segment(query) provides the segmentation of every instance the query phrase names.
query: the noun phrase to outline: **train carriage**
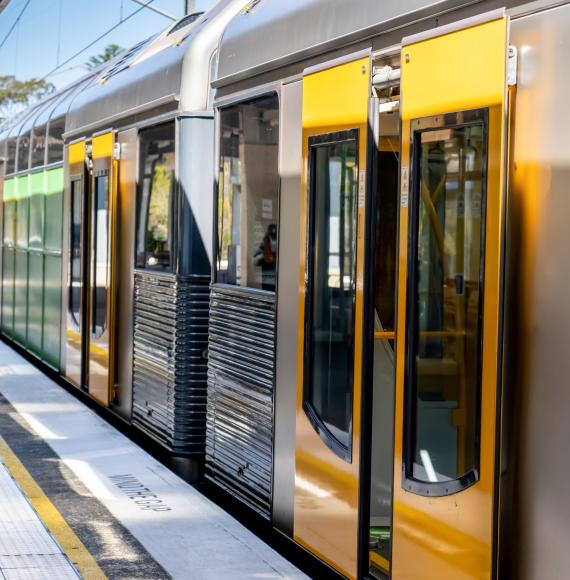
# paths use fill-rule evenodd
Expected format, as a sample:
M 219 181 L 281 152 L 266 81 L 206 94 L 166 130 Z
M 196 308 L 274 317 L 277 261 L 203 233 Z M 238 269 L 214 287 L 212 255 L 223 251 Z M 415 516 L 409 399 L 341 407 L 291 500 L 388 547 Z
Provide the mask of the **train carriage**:
M 569 533 L 563 517 L 546 518 L 563 503 L 564 462 L 551 463 L 538 449 L 558 449 L 567 434 L 561 413 L 554 414 L 555 430 L 537 431 L 549 412 L 537 399 L 565 399 L 561 321 L 568 316 L 559 299 L 567 284 L 560 269 L 552 270 L 555 235 L 544 228 L 562 208 L 563 173 L 566 162 L 559 142 L 566 122 L 561 104 L 567 73 L 562 62 L 569 7 L 546 3 L 442 2 L 350 2 L 310 0 L 302 3 L 252 2 L 228 25 L 220 45 L 216 92 L 218 196 L 209 349 L 207 469 L 210 477 L 260 511 L 283 533 L 347 577 L 442 578 L 557 578 Z M 532 276 L 553 277 L 545 286 Z M 261 313 L 273 304 L 273 320 Z
M 189 16 L 21 114 L 0 129 L 0 182 L 2 234 L 1 332 L 160 445 L 195 480 L 205 462 L 205 476 L 328 567 L 330 573 L 352 578 L 562 578 L 570 562 L 564 445 L 568 437 L 565 339 L 568 279 L 564 268 L 568 172 L 565 103 L 570 6 L 562 2 L 429 1 L 255 0 L 227 0 L 203 15 Z

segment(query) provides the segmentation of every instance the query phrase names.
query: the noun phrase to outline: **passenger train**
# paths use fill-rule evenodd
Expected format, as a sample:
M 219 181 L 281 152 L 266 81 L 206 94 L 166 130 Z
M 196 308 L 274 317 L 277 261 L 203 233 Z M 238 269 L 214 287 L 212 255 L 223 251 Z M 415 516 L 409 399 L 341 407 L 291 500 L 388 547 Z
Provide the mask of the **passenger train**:
M 569 256 L 570 116 L 565 110 L 570 84 L 570 3 L 554 1 L 375 0 L 221 0 L 207 13 L 187 17 L 20 114 L 0 128 L 1 262 L 1 333 L 138 430 L 188 466 L 188 477 L 210 480 L 323 563 L 331 573 L 350 578 L 437 579 L 563 579 L 570 568 L 570 503 L 568 499 L 569 388 L 570 278 L 564 265 Z

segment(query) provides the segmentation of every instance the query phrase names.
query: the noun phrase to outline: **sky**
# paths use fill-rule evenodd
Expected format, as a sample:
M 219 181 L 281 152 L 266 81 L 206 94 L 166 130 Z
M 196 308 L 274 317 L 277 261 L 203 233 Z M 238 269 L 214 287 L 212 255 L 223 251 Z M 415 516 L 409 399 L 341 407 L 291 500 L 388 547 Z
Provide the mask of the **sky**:
M 142 6 L 133 0 L 12 0 L 0 15 L 0 46 L 28 1 L 28 5 L 13 31 L 0 49 L 0 75 L 14 75 L 19 79 L 42 78 L 49 74 L 48 78 L 57 88 L 61 88 L 86 73 L 84 64 L 90 57 L 101 53 L 108 44 L 115 44 L 127 48 L 169 26 L 173 21 Z M 150 5 L 177 18 L 183 16 L 185 1 L 181 0 L 153 0 Z M 69 58 L 114 26 L 122 21 L 118 27 L 71 61 L 64 64 Z M 215 0 L 196 0 L 196 10 L 205 10 L 213 4 Z

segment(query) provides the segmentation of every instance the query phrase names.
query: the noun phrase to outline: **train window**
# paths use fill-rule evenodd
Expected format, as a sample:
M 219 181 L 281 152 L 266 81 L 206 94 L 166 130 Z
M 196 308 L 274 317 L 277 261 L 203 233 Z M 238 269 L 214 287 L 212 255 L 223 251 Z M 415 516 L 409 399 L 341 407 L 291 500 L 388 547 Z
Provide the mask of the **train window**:
M 94 178 L 94 192 L 92 214 L 92 273 L 92 290 L 93 294 L 92 301 L 92 333 L 94 339 L 102 336 L 107 326 L 107 310 L 109 278 L 109 175 L 99 175 Z
M 351 460 L 353 375 L 355 308 L 356 250 L 357 214 L 356 201 L 358 176 L 357 161 L 358 131 L 355 130 L 309 139 L 310 152 L 309 163 L 310 180 L 308 260 L 307 269 L 309 284 L 307 290 L 305 345 L 305 378 L 304 409 L 324 442 L 336 453 L 347 461 Z
M 175 130 L 174 123 L 171 123 L 140 132 L 140 149 L 141 169 L 138 214 L 136 262 L 137 267 L 150 269 L 171 270 L 172 222 L 173 197 L 175 182 Z
M 81 271 L 82 255 L 82 243 L 81 234 L 83 218 L 82 184 L 81 180 L 73 180 L 71 190 L 71 219 L 69 268 L 70 272 L 69 309 L 71 317 L 76 329 L 80 329 L 80 309 L 82 285 Z
M 45 161 L 46 130 L 47 128 L 45 124 L 38 127 L 34 127 L 32 135 L 32 142 L 31 146 L 32 150 L 31 167 L 34 168 L 44 165 Z
M 278 233 L 278 205 L 279 185 L 278 162 L 279 127 L 279 103 L 277 95 L 273 94 L 224 108 L 220 112 L 221 137 L 220 142 L 220 167 L 218 201 L 218 220 L 217 233 L 218 239 L 216 281 L 246 287 L 275 291 Z
M 17 141 L 16 137 L 12 137 L 7 140 L 7 157 L 5 173 L 10 174 L 15 172 L 16 160 L 16 151 Z
M 411 220 L 410 288 L 407 369 L 408 384 L 407 419 L 407 442 L 406 477 L 425 485 L 416 487 L 415 492 L 436 495 L 453 493 L 474 482 L 478 476 L 480 427 L 479 423 L 482 319 L 483 257 L 486 156 L 486 111 L 474 111 L 469 114 L 473 122 L 434 128 L 414 132 L 414 208 Z
M 17 157 L 17 171 L 26 171 L 29 167 L 30 138 L 30 131 L 20 135 L 18 142 Z
M 62 117 L 50 120 L 48 131 L 48 137 L 47 141 L 48 145 L 48 156 L 47 163 L 49 164 L 59 162 L 63 160 L 63 135 L 65 128 L 65 117 Z

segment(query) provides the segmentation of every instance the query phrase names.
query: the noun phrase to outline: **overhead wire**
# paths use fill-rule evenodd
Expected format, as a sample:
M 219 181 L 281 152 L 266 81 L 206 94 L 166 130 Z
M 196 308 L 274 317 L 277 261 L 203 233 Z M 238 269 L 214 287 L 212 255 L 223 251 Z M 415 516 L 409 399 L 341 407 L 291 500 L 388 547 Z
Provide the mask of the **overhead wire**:
M 0 49 L 4 46 L 6 42 L 9 38 L 19 22 L 29 5 L 31 1 L 32 0 L 26 0 L 26 1 L 23 7 L 18 16 L 4 37 L 0 43 Z
M 43 81 L 53 74 L 97 43 L 124 23 L 135 16 L 156 0 L 149 0 L 149 1 L 111 27 L 88 44 L 51 70 L 46 75 L 42 77 Z

